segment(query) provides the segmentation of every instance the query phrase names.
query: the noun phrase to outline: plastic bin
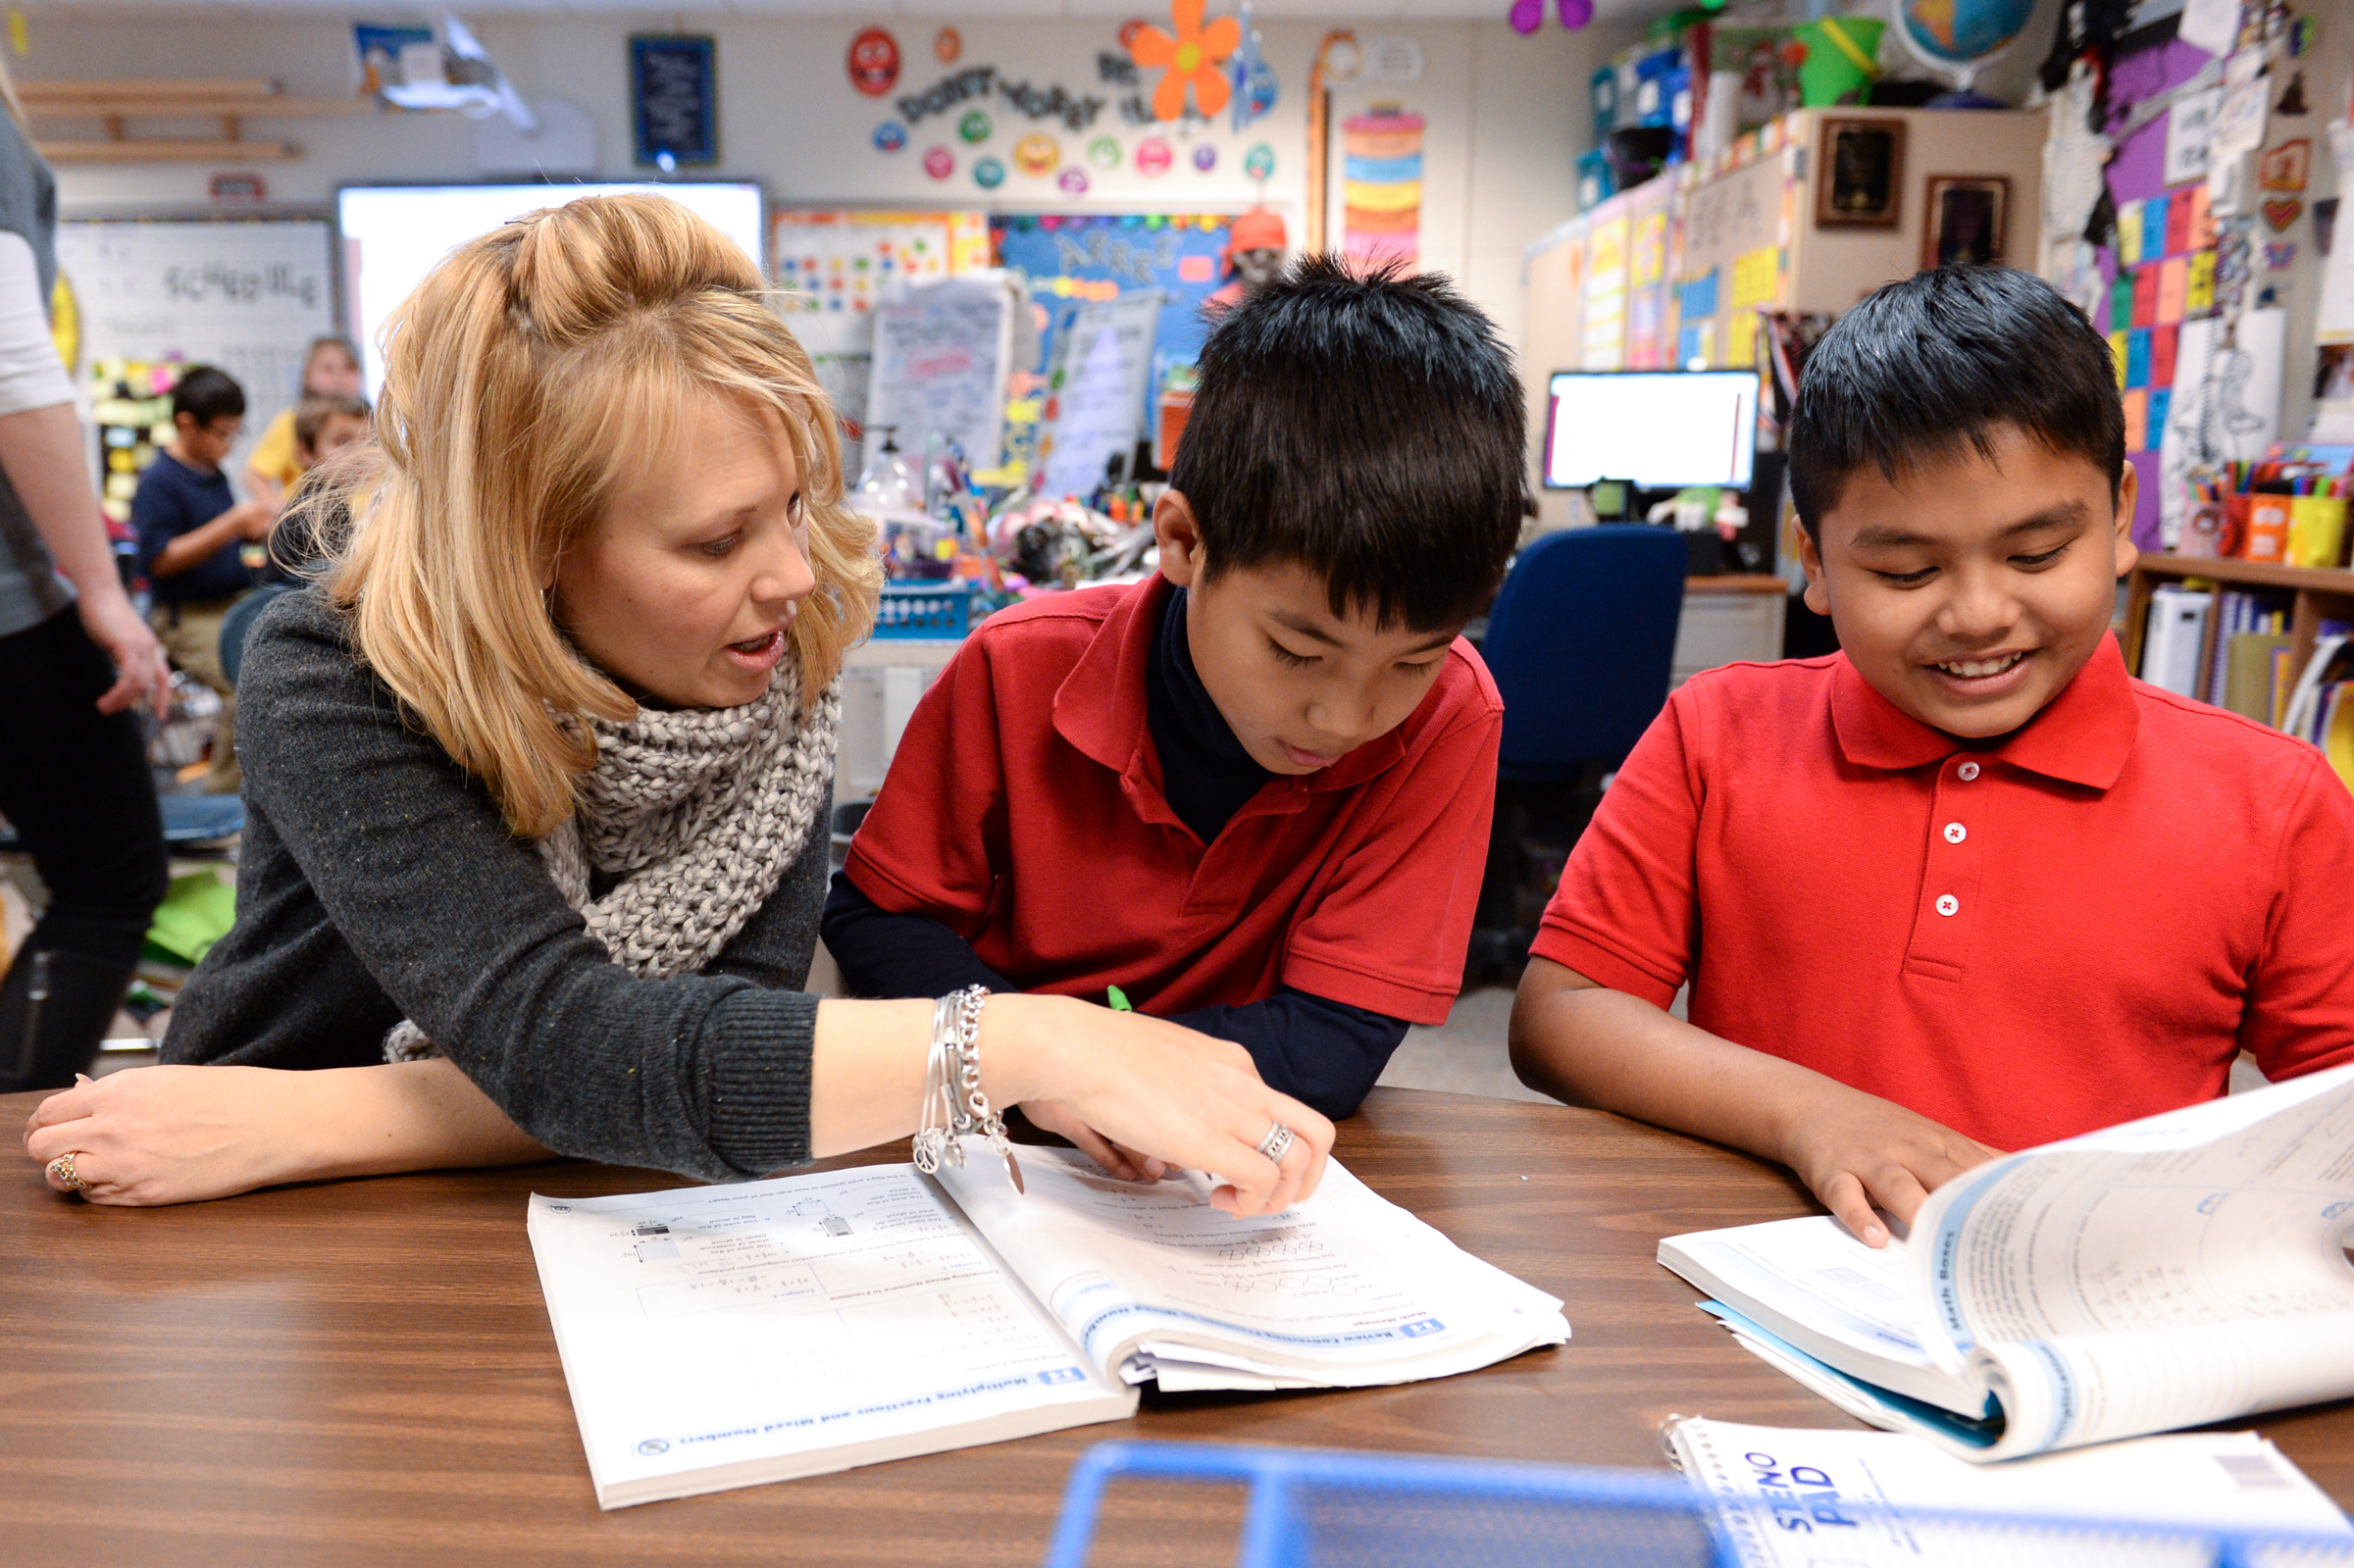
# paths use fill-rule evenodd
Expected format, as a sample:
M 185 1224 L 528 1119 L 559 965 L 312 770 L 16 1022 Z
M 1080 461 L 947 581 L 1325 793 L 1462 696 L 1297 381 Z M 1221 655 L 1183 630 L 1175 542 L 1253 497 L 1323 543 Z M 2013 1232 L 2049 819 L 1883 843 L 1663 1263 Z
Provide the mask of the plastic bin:
M 1046 1568 L 1085 1568 L 1105 1488 L 1112 1481 L 1243 1484 L 1249 1492 L 1235 1568 L 1743 1568 L 1753 1562 L 1804 1560 L 1837 1564 L 1906 1554 L 1923 1563 L 2134 1568 L 2354 1568 L 2354 1540 L 2082 1520 L 2034 1519 L 1904 1508 L 1901 1516 L 1835 1501 L 1835 1520 L 1815 1512 L 1821 1504 L 1716 1498 L 1673 1477 L 1645 1472 L 1462 1460 L 1435 1456 L 1115 1441 L 1089 1449 L 1070 1478 Z M 1795 1535 L 1806 1538 L 1799 1557 L 1764 1555 Z M 1866 1541 L 1876 1525 L 1913 1549 L 1887 1552 L 1883 1541 Z M 1850 1541 L 1878 1550 L 1841 1550 Z
M 970 582 L 890 582 L 882 590 L 873 637 L 878 640 L 950 640 L 962 637 L 968 632 L 973 585 Z

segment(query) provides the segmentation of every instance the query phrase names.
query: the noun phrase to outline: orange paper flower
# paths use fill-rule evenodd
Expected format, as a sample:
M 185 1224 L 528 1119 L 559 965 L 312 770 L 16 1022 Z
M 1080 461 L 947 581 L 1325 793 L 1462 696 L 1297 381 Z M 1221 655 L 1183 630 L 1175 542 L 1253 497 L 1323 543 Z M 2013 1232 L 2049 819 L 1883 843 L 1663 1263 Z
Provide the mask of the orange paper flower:
M 1238 48 L 1242 35 L 1237 19 L 1224 16 L 1203 26 L 1204 0 L 1172 0 L 1173 37 L 1149 25 L 1140 27 L 1130 51 L 1137 65 L 1167 68 L 1152 96 L 1153 114 L 1161 121 L 1177 121 L 1184 112 L 1186 88 L 1191 83 L 1196 110 L 1203 116 L 1214 115 L 1227 104 L 1231 88 L 1219 65 Z

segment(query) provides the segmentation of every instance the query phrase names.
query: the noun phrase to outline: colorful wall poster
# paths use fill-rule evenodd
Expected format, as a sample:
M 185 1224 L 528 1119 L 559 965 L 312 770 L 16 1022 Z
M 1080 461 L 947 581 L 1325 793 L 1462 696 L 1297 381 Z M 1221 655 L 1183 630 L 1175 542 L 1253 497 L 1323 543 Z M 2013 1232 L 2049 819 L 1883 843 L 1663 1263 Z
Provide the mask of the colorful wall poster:
M 1152 428 L 1149 414 L 1174 374 L 1192 367 L 1208 328 L 1201 309 L 1225 279 L 1225 255 L 1232 215 L 1185 214 L 1062 215 L 1050 214 L 999 214 L 989 219 L 995 263 L 1010 272 L 1030 302 L 1038 347 L 1007 380 L 1004 483 L 1028 477 L 1045 415 L 1047 367 L 1055 361 L 1056 337 L 1079 303 L 1109 301 L 1137 291 L 1155 290 L 1160 300 L 1144 398 L 1145 430 Z
M 980 212 L 903 212 L 826 209 L 778 209 L 771 226 L 778 285 L 786 292 L 788 320 L 811 355 L 868 352 L 872 336 L 871 314 L 886 289 L 897 283 L 925 281 L 989 266 L 988 219 Z
M 1411 265 L 1418 259 L 1418 223 L 1423 172 L 1423 116 L 1382 105 L 1344 122 L 1344 251 L 1351 258 L 1369 263 L 1397 260 Z

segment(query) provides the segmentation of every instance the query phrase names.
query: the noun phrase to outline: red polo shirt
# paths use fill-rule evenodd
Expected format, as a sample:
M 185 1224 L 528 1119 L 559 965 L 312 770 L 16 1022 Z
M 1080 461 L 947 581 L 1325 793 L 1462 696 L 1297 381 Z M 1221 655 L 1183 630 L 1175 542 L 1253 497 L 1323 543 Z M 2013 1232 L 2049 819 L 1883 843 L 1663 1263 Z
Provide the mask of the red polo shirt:
M 2276 731 L 2130 679 L 2113 639 L 2029 725 L 1995 743 L 1967 743 L 1904 715 L 1840 657 L 1724 668 L 1682 686 L 1626 762 L 1569 862 L 1533 952 L 1664 1007 L 1688 978 L 1693 1025 L 1903 1104 L 2000 1148 L 2017 1149 L 2221 1095 L 2241 1047 L 2276 1079 L 2354 1059 L 2354 799 L 2316 750 Z
M 851 883 L 886 911 L 932 915 L 970 941 L 981 960 L 1026 989 L 1097 997 L 1117 984 L 1138 1008 L 1159 1015 L 1263 1000 L 1281 986 L 1418 1023 L 1442 1023 L 1458 990 L 1487 848 L 1503 704 L 1476 653 L 1457 639 L 1424 699 L 1399 728 L 1311 775 L 1271 779 L 1205 846 L 1167 805 L 1146 713 L 1148 661 L 1170 586 L 1156 576 L 1140 584 L 1062 593 L 992 616 L 965 643 L 919 703 L 846 860 Z

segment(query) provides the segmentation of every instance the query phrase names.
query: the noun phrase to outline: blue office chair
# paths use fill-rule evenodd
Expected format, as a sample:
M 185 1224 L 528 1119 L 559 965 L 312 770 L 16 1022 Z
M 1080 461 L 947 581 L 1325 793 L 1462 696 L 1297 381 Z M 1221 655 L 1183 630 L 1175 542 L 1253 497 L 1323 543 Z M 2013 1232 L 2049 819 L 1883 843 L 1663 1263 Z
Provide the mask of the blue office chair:
M 1605 525 L 1564 531 L 1541 538 L 1521 553 L 1492 608 L 1481 650 L 1505 702 L 1496 807 L 1488 862 L 1466 964 L 1465 985 L 1517 982 L 1542 909 L 1570 847 L 1601 799 L 1601 780 L 1625 757 L 1665 702 L 1688 558 L 1683 537 L 1671 530 L 1640 525 Z
M 1603 525 L 1562 531 L 1543 537 L 1521 553 L 1493 606 L 1481 652 L 1506 702 L 1499 778 L 1532 784 L 1574 779 L 1588 764 L 1614 768 L 1664 705 L 1683 594 L 1687 551 L 1682 537 L 1671 530 L 1644 525 Z

